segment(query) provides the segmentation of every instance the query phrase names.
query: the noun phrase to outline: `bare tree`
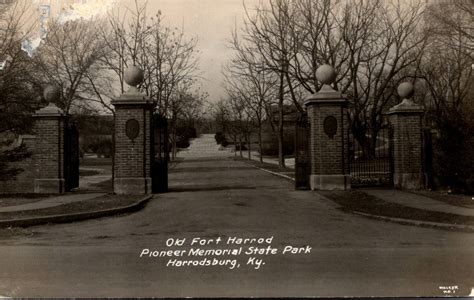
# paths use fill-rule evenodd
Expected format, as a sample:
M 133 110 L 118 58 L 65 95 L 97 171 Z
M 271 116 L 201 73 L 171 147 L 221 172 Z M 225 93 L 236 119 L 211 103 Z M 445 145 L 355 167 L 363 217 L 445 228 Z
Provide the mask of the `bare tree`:
M 290 69 L 300 47 L 300 38 L 299 31 L 295 29 L 295 25 L 294 21 L 300 16 L 294 1 L 272 0 L 266 5 L 261 5 L 254 8 L 254 13 L 252 13 L 246 8 L 246 16 L 241 40 L 245 43 L 248 50 L 259 53 L 262 60 L 264 69 L 271 71 L 278 77 L 278 100 L 277 104 L 278 110 L 278 122 L 277 126 L 272 126 L 275 130 L 278 142 L 279 164 L 283 168 L 285 164 L 283 152 L 283 131 L 284 125 L 283 114 L 286 101 L 290 101 L 300 112 L 304 112 L 296 91 L 295 80 L 290 75 Z
M 173 96 L 177 90 L 181 90 L 185 87 L 191 88 L 196 78 L 197 62 L 197 56 L 198 50 L 196 49 L 197 39 L 193 38 L 189 39 L 185 38 L 183 29 L 173 28 L 163 25 L 163 17 L 160 10 L 152 17 L 147 17 L 147 3 L 140 4 L 135 0 L 135 8 L 127 9 L 125 13 L 116 12 L 109 17 L 109 27 L 102 30 L 102 35 L 110 51 L 110 55 L 104 59 L 105 64 L 116 74 L 121 84 L 120 93 L 124 93 L 123 78 L 124 71 L 128 66 L 137 65 L 145 71 L 145 79 L 140 88 L 156 102 L 158 112 L 162 115 L 167 117 L 170 113 L 171 101 L 177 98 Z
M 254 51 L 248 46 L 244 45 L 238 37 L 238 33 L 234 31 L 230 44 L 230 48 L 234 51 L 234 55 L 227 66 L 224 71 L 226 88 L 228 95 L 242 100 L 248 113 L 256 123 L 260 156 L 260 161 L 263 162 L 262 136 L 262 132 L 267 110 L 274 103 L 276 82 L 275 77 L 275 73 L 265 68 L 263 60 L 259 53 Z
M 426 25 L 425 29 L 429 37 L 426 54 L 420 64 L 419 78 L 427 89 L 428 96 L 425 104 L 434 125 L 438 127 L 447 122 L 451 122 L 455 119 L 460 120 L 466 118 L 467 106 L 473 91 L 472 86 L 473 64 L 472 49 L 473 40 L 472 31 L 472 14 L 474 7 L 473 1 L 460 1 L 433 3 L 427 6 L 425 19 Z
M 98 66 L 99 60 L 107 54 L 103 41 L 97 34 L 98 29 L 101 25 L 99 21 L 92 22 L 83 20 L 69 21 L 63 24 L 60 23 L 56 20 L 50 20 L 48 27 L 48 34 L 38 49 L 34 57 L 34 61 L 38 72 L 38 79 L 44 84 L 53 83 L 61 88 L 61 97 L 59 105 L 66 113 L 70 112 L 74 104 L 79 100 L 86 100 L 85 95 L 90 87 L 91 78 L 95 78 L 99 76 L 101 70 Z
M 370 34 L 361 45 L 361 50 L 357 55 L 358 62 L 354 64 L 354 60 L 351 53 L 348 67 L 350 75 L 344 87 L 344 80 L 340 80 L 344 91 L 348 93 L 349 99 L 353 101 L 353 110 L 351 116 L 353 134 L 364 147 L 366 155 L 370 154 L 369 149 L 373 149 L 378 131 L 384 121 L 383 114 L 396 99 L 396 88 L 401 81 L 416 76 L 416 67 L 423 56 L 427 42 L 427 38 L 422 29 L 423 4 L 419 2 L 412 2 L 406 5 L 396 2 L 394 3 L 383 3 L 372 16 L 375 21 L 371 27 Z M 346 22 L 346 27 L 354 27 L 350 22 Z
M 474 49 L 474 29 L 473 25 L 474 11 L 474 4 L 472 0 L 456 0 L 452 1 L 442 1 L 429 4 L 426 9 L 426 19 L 431 32 L 435 36 L 439 43 L 442 43 L 447 46 L 452 46 L 457 39 L 460 43 L 455 44 L 462 50 L 471 56 Z
M 41 103 L 41 89 L 33 84 L 32 79 L 33 70 L 30 59 L 21 49 L 21 42 L 31 34 L 35 25 L 34 22 L 28 23 L 31 18 L 28 1 L 14 1 L 0 4 L 0 133 L 3 137 L 0 141 L 0 181 L 12 180 L 23 170 L 10 163 L 22 160 L 30 156 L 29 150 L 23 145 L 18 146 L 13 143 L 18 135 L 28 132 L 32 128 L 31 114 Z
M 111 54 L 104 58 L 103 63 L 120 80 L 120 93 L 124 92 L 123 78 L 125 68 L 134 65 L 138 66 L 145 71 L 145 77 L 140 89 L 156 102 L 156 112 L 170 120 L 170 133 L 176 132 L 177 121 L 181 116 L 183 104 L 183 95 L 189 94 L 196 85 L 197 56 L 198 52 L 196 48 L 197 41 L 195 38 L 187 39 L 184 35 L 184 30 L 176 27 L 172 28 L 164 25 L 161 10 L 149 18 L 147 14 L 147 3 L 140 4 L 137 0 L 133 9 L 128 9 L 123 13 L 117 11 L 109 17 L 109 26 L 101 31 L 102 36 Z M 173 149 L 173 158 L 176 153 L 176 143 L 172 141 Z
M 224 99 L 220 99 L 218 102 L 211 104 L 212 116 L 216 125 L 216 132 L 220 132 L 224 134 L 228 133 L 229 131 L 228 132 L 230 125 L 229 126 L 230 118 L 230 112 L 229 103 Z M 233 142 L 236 142 L 236 140 L 233 135 Z
M 244 135 L 244 108 L 242 102 L 228 95 L 228 97 L 220 99 L 217 103 L 214 103 L 211 107 L 213 113 L 212 114 L 217 127 L 217 134 L 221 134 L 224 136 L 230 136 L 235 149 L 234 153 L 236 157 L 239 150 L 241 158 L 243 156 L 242 147 Z
M 423 3 L 419 1 L 405 3 L 374 0 L 364 1 L 360 0 L 347 2 L 329 1 L 314 2 L 310 1 L 300 1 L 298 7 L 301 16 L 296 27 L 302 38 L 300 50 L 293 63 L 294 77 L 306 91 L 312 93 L 320 89 L 314 73 L 320 64 L 327 63 L 335 67 L 338 74 L 334 86 L 337 90 L 347 94 L 352 103 L 351 116 L 351 126 L 355 136 L 361 144 L 369 148 L 375 143 L 378 130 L 383 122 L 383 113 L 396 98 L 394 92 L 399 82 L 408 77 L 416 76 L 416 68 L 422 57 L 427 41 L 422 29 L 423 11 Z
M 255 111 L 252 107 L 252 103 L 251 98 L 254 95 L 246 93 L 249 91 L 243 91 L 240 87 L 227 85 L 226 89 L 228 98 L 226 100 L 228 101 L 234 116 L 237 117 L 233 120 L 234 130 L 238 128 L 239 144 L 239 148 L 242 157 L 242 150 L 243 146 L 242 137 L 247 146 L 248 154 L 248 159 L 251 160 L 251 139 L 253 120 L 254 122 L 256 118 Z
M 40 96 L 42 92 L 42 87 L 34 83 L 34 70 L 32 66 L 31 60 L 25 52 L 21 50 L 21 42 L 31 35 L 35 26 L 35 22 L 31 22 L 31 10 L 28 1 L 14 1 L 0 6 L 0 132 L 10 131 L 18 134 L 28 130 L 31 125 L 30 114 L 41 105 Z
M 470 164 L 463 164 L 462 161 L 472 161 L 474 157 L 473 147 L 474 143 L 474 107 L 472 101 L 474 95 L 473 82 L 473 57 L 472 14 L 474 5 L 472 1 L 455 0 L 457 1 L 443 1 L 427 5 L 425 17 L 426 31 L 429 37 L 426 53 L 421 62 L 418 75 L 419 93 L 425 105 L 427 112 L 427 123 L 438 130 L 438 136 L 434 144 L 434 174 L 438 184 L 450 187 L 450 189 L 470 193 L 474 190 L 474 167 Z
M 207 95 L 207 93 L 202 93 L 199 88 L 193 91 L 189 90 L 187 87 L 178 91 L 176 94 L 172 95 L 172 101 L 170 101 L 170 116 L 169 121 L 171 134 L 170 138 L 172 149 L 172 159 L 176 159 L 177 149 L 177 127 L 180 122 L 184 122 L 187 126 L 187 128 L 194 128 L 194 123 L 198 118 L 200 114 Z
M 184 36 L 183 29 L 164 27 L 160 12 L 152 20 L 150 27 L 150 38 L 147 39 L 145 52 L 147 55 L 145 60 L 148 74 L 148 80 L 144 83 L 150 97 L 157 100 L 158 109 L 162 115 L 167 115 L 168 109 L 171 104 L 173 92 L 178 88 L 189 87 L 191 88 L 197 67 L 196 47 L 197 39 L 191 39 L 187 40 Z

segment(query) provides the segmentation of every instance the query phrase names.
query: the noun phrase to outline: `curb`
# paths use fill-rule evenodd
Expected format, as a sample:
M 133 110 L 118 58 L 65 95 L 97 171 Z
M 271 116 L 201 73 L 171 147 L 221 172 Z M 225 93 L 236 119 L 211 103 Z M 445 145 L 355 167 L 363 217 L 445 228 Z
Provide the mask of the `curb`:
M 266 169 L 255 166 L 254 167 L 256 168 L 263 171 L 271 174 L 274 175 L 281 177 L 294 182 L 295 180 L 295 179 L 289 176 L 276 172 L 270 171 Z
M 433 228 L 448 230 L 459 230 L 471 232 L 474 232 L 474 226 L 466 225 L 462 225 L 446 223 L 433 222 L 416 220 L 399 218 L 388 217 L 379 215 L 375 215 L 351 210 L 345 210 L 354 214 L 373 219 L 396 223 L 404 225 L 416 225 L 414 226 Z M 296 180 L 286 175 L 271 171 L 255 166 L 253 167 L 263 171 L 274 175 L 279 176 L 288 180 L 294 181 Z M 339 209 L 344 209 L 344 207 L 338 204 L 322 195 L 318 193 L 319 196 L 324 199 L 327 204 L 334 208 Z
M 142 199 L 135 203 L 127 206 L 96 211 L 88 212 L 84 212 L 72 214 L 67 214 L 47 216 L 41 217 L 20 219 L 8 220 L 0 221 L 0 228 L 11 227 L 26 227 L 45 224 L 50 223 L 68 223 L 72 222 L 109 216 L 125 213 L 137 211 L 144 207 L 149 200 L 154 196 L 152 195 L 147 195 Z

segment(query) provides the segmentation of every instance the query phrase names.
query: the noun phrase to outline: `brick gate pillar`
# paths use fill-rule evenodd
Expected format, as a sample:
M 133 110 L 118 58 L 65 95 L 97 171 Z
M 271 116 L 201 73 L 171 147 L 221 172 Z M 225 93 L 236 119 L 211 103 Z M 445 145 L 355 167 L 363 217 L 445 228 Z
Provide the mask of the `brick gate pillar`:
M 151 193 L 152 184 L 150 167 L 152 151 L 151 150 L 151 120 L 153 112 L 153 102 L 145 95 L 139 92 L 137 87 L 143 80 L 144 75 L 142 70 L 136 67 L 132 67 L 125 71 L 124 81 L 131 87 L 128 91 L 112 101 L 115 108 L 115 145 L 114 176 L 114 193 L 119 194 L 144 194 Z
M 388 113 L 390 122 L 393 127 L 394 141 L 393 140 L 394 150 L 394 187 L 404 189 L 419 189 L 423 187 L 424 178 L 422 168 L 422 151 L 423 147 L 422 124 L 423 108 L 412 101 L 411 98 L 414 93 L 414 86 L 410 83 L 406 82 L 399 85 L 398 90 L 399 96 L 403 99 L 401 103 L 391 108 Z
M 64 131 L 67 120 L 67 116 L 62 110 L 52 103 L 58 100 L 60 93 L 59 88 L 52 86 L 47 86 L 44 91 L 44 98 L 49 102 L 49 105 L 37 111 L 32 115 L 35 119 L 34 129 L 36 136 L 36 148 L 34 152 L 35 169 L 34 190 L 35 193 L 60 194 L 65 192 L 64 163 Z
M 323 65 L 317 69 L 316 74 L 317 78 L 323 85 L 319 92 L 311 95 L 305 100 L 310 126 L 310 158 L 311 164 L 310 187 L 313 190 L 350 190 L 351 184 L 348 163 L 348 147 L 347 132 L 348 128 L 347 115 L 347 108 L 348 102 L 344 95 L 334 89 L 329 85 L 334 81 L 336 74 L 333 68 L 328 65 Z

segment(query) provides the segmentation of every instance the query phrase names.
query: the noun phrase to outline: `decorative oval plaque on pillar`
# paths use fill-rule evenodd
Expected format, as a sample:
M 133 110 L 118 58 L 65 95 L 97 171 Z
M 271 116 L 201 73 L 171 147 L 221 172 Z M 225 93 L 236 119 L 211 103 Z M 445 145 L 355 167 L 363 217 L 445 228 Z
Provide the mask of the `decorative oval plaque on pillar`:
M 324 119 L 324 123 L 323 125 L 325 134 L 330 138 L 333 138 L 334 136 L 337 132 L 337 119 L 333 116 L 329 116 Z
M 125 132 L 128 138 L 132 140 L 132 141 L 136 138 L 138 137 L 140 129 L 139 122 L 135 119 L 130 119 L 126 121 L 125 128 Z

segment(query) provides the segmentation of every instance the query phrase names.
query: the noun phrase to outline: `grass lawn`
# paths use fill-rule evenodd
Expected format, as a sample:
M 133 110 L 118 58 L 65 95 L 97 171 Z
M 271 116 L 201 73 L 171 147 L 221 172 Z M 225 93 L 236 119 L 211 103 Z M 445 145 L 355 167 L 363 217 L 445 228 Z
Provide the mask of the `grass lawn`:
M 451 205 L 456 206 L 474 209 L 474 196 L 465 195 L 457 194 L 448 194 L 447 192 L 439 191 L 412 191 L 414 193 L 425 196 L 438 201 L 444 202 Z
M 108 195 L 101 196 L 89 200 L 60 205 L 55 207 L 41 209 L 16 212 L 4 212 L 0 213 L 0 220 L 8 220 L 25 218 L 56 215 L 75 213 L 89 212 L 114 208 L 130 205 L 144 198 L 144 195 L 114 195 L 110 194 Z
M 83 166 L 91 166 L 108 165 L 112 166 L 112 159 L 110 158 L 103 158 L 89 157 L 85 157 L 80 159 L 80 165 Z
M 45 199 L 46 198 L 53 196 L 54 195 L 36 194 L 0 194 L 0 207 L 14 206 L 19 205 L 27 204 L 37 202 Z
M 367 194 L 361 191 L 354 190 L 350 191 L 317 191 L 321 194 L 339 204 L 342 206 L 342 210 L 351 212 L 352 211 L 389 217 L 414 220 L 464 225 L 474 225 L 474 218 L 467 216 L 460 216 L 448 213 L 427 211 L 415 208 L 408 207 L 393 203 L 387 202 L 373 196 Z
M 79 171 L 79 175 L 82 176 L 89 176 L 100 175 L 101 173 L 101 172 L 94 170 L 90 170 L 80 169 Z
M 113 187 L 112 178 L 109 179 L 98 183 L 92 183 L 91 186 L 99 188 L 105 192 L 113 193 Z
M 101 158 L 89 157 L 85 157 L 80 160 L 80 176 L 106 175 L 111 174 L 112 170 L 112 158 Z

